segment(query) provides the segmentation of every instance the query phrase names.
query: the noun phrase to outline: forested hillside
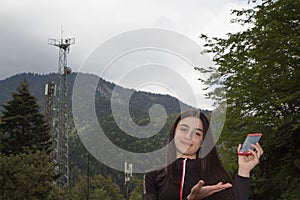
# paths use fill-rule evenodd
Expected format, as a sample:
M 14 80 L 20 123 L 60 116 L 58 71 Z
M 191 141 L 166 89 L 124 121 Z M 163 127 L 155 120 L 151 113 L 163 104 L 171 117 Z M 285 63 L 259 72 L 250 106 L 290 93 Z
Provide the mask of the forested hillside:
M 45 85 L 47 81 L 53 81 L 58 84 L 58 74 L 54 73 L 48 74 L 22 73 L 23 74 L 18 74 L 0 81 L 0 105 L 5 103 L 11 99 L 11 94 L 16 88 L 22 80 L 26 79 L 28 81 L 32 95 L 36 97 L 41 107 L 41 111 L 45 110 L 44 109 L 45 103 Z M 141 113 L 145 114 L 150 106 L 156 103 L 160 103 L 166 110 L 168 114 L 174 113 L 178 113 L 180 110 L 179 104 L 177 99 L 168 95 L 164 95 L 144 92 L 134 91 L 130 104 L 132 112 L 137 115 Z M 97 108 L 104 116 L 108 116 L 110 111 L 110 99 L 112 91 L 115 86 L 114 84 L 96 76 L 91 74 L 82 74 L 88 78 L 91 77 L 95 77 L 99 78 L 97 93 L 95 95 L 100 102 L 96 104 Z M 68 95 L 71 99 L 72 92 L 75 79 L 76 79 L 77 73 L 73 73 L 67 78 Z M 181 109 L 186 109 L 190 106 L 183 104 L 184 107 Z M 130 89 L 121 88 L 128 91 Z
M 182 108 L 179 101 L 173 97 L 166 95 L 156 94 L 134 91 L 129 103 L 130 114 L 136 124 L 143 125 L 150 123 L 148 113 L 150 107 L 155 104 L 160 104 L 165 108 L 168 115 L 167 122 L 160 132 L 147 140 L 142 138 L 138 139 L 128 135 L 121 130 L 115 122 L 111 109 L 111 95 L 115 85 L 100 78 L 97 90 L 95 95 L 96 101 L 95 106 L 99 122 L 103 130 L 111 141 L 119 147 L 132 152 L 149 152 L 161 148 L 166 144 L 168 131 L 171 123 L 173 119 L 181 109 L 188 109 L 192 107 L 181 103 Z M 72 87 L 77 74 L 73 73 L 68 78 L 67 86 L 68 84 L 69 109 L 68 129 L 69 141 L 70 184 L 75 195 L 83 186 L 79 184 L 85 184 L 84 177 L 89 176 L 92 183 L 94 178 L 103 181 L 104 179 L 98 176 L 108 177 L 111 181 L 111 184 L 116 184 L 122 195 L 124 186 L 124 176 L 123 172 L 117 171 L 106 166 L 91 156 L 86 149 L 77 134 L 72 117 L 71 102 L 72 98 Z M 43 114 L 45 107 L 45 98 L 44 89 L 46 81 L 51 81 L 58 82 L 58 74 L 50 74 L 42 75 L 30 73 L 22 73 L 0 81 L 0 92 L 1 94 L 0 101 L 3 106 L 7 101 L 11 101 L 13 92 L 14 94 L 16 89 L 24 79 L 28 84 L 30 93 L 35 97 L 40 107 L 39 111 Z M 138 185 L 136 185 L 143 176 L 136 174 L 136 184 L 133 184 L 131 190 Z M 118 101 L 121 106 L 128 106 L 121 97 Z M 81 74 L 87 78 L 96 76 L 95 75 L 85 74 Z M 79 195 L 83 197 L 86 193 Z M 124 91 L 129 89 L 121 88 Z M 90 126 L 87 122 L 86 126 Z M 73 198 L 81 198 L 76 196 Z

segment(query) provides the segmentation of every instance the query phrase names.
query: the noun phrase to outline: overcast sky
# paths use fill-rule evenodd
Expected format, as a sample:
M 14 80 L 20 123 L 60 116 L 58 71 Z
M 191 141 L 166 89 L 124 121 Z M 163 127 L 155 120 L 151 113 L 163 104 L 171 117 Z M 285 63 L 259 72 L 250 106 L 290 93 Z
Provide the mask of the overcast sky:
M 4 79 L 18 73 L 25 72 L 46 73 L 57 72 L 58 54 L 58 48 L 48 45 L 48 38 L 60 39 L 61 35 L 61 26 L 63 26 L 64 38 L 75 37 L 76 42 L 71 47 L 68 57 L 68 65 L 74 71 L 80 71 L 94 73 L 104 78 L 129 87 L 137 87 L 137 89 L 166 93 L 174 89 L 169 84 L 176 85 L 177 79 L 168 76 L 168 64 L 177 69 L 177 66 L 169 63 L 180 63 L 175 57 L 169 58 L 169 62 L 160 62 L 168 57 L 167 52 L 156 55 L 155 51 L 148 51 L 143 54 L 145 60 L 138 61 L 139 54 L 131 55 L 116 62 L 115 68 L 123 67 L 121 73 L 131 73 L 130 80 L 125 81 L 120 78 L 122 74 L 116 76 L 114 69 L 102 74 L 99 70 L 81 67 L 102 44 L 123 33 L 144 28 L 153 28 L 170 30 L 186 37 L 193 41 L 201 47 L 203 41 L 199 39 L 199 35 L 203 33 L 210 36 L 225 37 L 226 33 L 241 30 L 241 26 L 229 23 L 233 17 L 230 13 L 232 9 L 239 9 L 249 7 L 248 0 L 79 0 L 1 0 L 0 5 L 0 53 L 0 79 Z M 142 84 L 145 77 L 141 76 L 146 72 L 140 70 L 143 66 L 132 72 L 133 67 L 142 66 L 146 63 L 155 63 L 163 65 L 161 73 L 156 71 L 157 77 L 164 79 L 170 79 L 167 85 L 159 87 L 159 81 L 153 80 L 153 84 Z M 184 68 L 184 72 L 176 69 L 176 73 L 182 73 L 195 92 L 204 95 L 197 79 L 200 75 L 190 67 Z M 188 98 L 178 97 L 188 103 Z M 209 102 L 201 102 L 209 108 Z M 133 80 L 139 80 L 136 85 L 132 84 Z M 147 55 L 152 58 L 146 59 Z M 114 44 L 119 48 L 118 44 Z M 151 82 L 151 78 L 147 81 Z

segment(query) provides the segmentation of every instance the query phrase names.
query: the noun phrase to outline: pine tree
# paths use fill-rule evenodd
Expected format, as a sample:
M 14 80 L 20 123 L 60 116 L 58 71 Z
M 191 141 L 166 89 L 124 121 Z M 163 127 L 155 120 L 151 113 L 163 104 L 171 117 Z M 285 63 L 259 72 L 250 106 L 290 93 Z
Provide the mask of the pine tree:
M 55 164 L 45 152 L 39 151 L 33 152 L 29 151 L 25 153 L 20 153 L 16 155 L 10 154 L 12 155 L 7 156 L 0 154 L 0 186 L 0 199 L 8 199 L 12 200 L 23 199 L 30 199 L 34 200 L 41 199 L 58 199 L 58 190 L 53 183 L 55 179 L 55 169 L 54 171 Z
M 39 110 L 40 108 L 35 97 L 30 94 L 29 87 L 27 80 L 23 80 L 17 88 L 17 92 L 12 93 L 13 98 L 4 105 L 2 105 L 3 111 L 2 110 L 3 115 L 1 118 L 0 128 L 1 132 L 0 138 L 1 140 L 1 152 L 6 155 L 22 153 L 28 150 L 34 151 L 38 150 L 45 151 L 50 154 L 51 148 L 51 140 L 50 128 L 46 121 L 44 116 Z

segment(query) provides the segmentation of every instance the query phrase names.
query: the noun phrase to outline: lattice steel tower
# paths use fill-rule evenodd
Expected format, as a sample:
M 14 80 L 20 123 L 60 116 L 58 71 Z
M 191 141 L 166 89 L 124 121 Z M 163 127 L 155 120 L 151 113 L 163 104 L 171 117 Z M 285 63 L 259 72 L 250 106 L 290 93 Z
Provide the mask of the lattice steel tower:
M 66 124 L 68 116 L 67 113 L 68 100 L 67 95 L 67 75 L 71 73 L 71 68 L 67 67 L 67 55 L 70 49 L 70 45 L 75 43 L 75 38 L 62 39 L 64 38 L 61 34 L 61 39 L 58 40 L 54 39 L 48 39 L 48 44 L 55 46 L 59 48 L 59 57 L 58 66 L 59 80 L 57 92 L 57 102 L 56 104 L 54 122 L 53 120 L 54 128 L 53 130 L 54 134 L 54 142 L 53 140 L 54 147 L 53 156 L 55 161 L 57 165 L 57 171 L 60 175 L 56 182 L 58 186 L 69 186 L 69 153 L 68 138 Z

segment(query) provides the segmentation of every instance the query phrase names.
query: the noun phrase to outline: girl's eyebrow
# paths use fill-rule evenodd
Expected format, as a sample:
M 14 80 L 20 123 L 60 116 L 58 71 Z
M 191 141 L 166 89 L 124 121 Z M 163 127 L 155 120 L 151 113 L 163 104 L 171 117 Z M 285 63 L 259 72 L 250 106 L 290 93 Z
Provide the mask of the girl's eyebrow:
M 198 130 L 202 132 L 203 132 L 203 129 L 197 128 L 196 128 L 193 130 Z
M 190 127 L 186 124 L 179 124 L 179 126 L 184 126 L 189 128 Z
M 177 126 L 183 126 L 189 128 L 191 128 L 186 124 L 180 124 Z M 203 133 L 203 129 L 199 128 L 195 128 L 192 130 L 202 131 Z

